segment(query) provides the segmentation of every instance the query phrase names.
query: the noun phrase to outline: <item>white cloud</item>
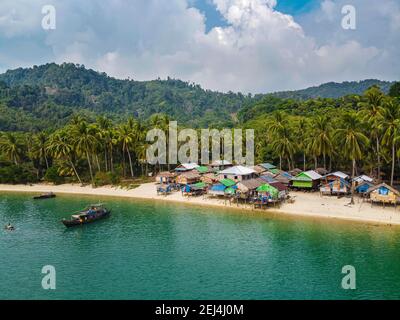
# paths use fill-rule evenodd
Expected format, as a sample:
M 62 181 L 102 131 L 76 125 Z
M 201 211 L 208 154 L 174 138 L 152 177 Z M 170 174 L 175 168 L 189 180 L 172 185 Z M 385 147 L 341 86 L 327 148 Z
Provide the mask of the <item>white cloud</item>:
M 400 74 L 400 65 L 398 61 L 399 44 L 400 10 L 395 0 L 354 0 L 358 14 L 358 30 L 351 32 L 341 29 L 341 5 L 349 0 L 324 0 L 320 8 L 296 21 L 290 16 L 276 11 L 276 0 L 212 0 L 229 26 L 213 28 L 206 34 L 204 17 L 198 10 L 189 7 L 186 0 L 160 0 L 60 1 L 3 0 L 0 4 L 0 47 L 6 46 L 7 50 L 0 53 L 0 68 L 42 63 L 47 60 L 60 62 L 69 61 L 83 64 L 117 77 L 145 80 L 169 76 L 199 83 L 206 88 L 225 91 L 262 92 L 305 87 L 327 81 L 340 81 L 376 77 L 393 79 Z M 57 9 L 57 28 L 54 32 L 41 30 L 41 5 L 50 1 Z M 21 47 L 38 48 L 28 54 L 20 52 Z M 380 34 L 377 29 L 385 32 Z

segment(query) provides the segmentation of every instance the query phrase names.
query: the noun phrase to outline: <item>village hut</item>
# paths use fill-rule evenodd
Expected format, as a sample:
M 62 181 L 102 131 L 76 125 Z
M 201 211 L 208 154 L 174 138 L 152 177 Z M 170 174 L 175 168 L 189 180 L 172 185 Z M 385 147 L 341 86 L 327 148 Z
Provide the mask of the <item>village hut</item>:
M 199 166 L 194 169 L 194 170 L 198 172 L 200 174 L 205 174 L 210 172 L 209 168 L 206 166 Z
M 246 180 L 248 180 L 256 177 L 256 173 L 253 169 L 239 165 L 238 166 L 234 166 L 226 169 L 219 172 L 219 178 L 222 179 L 230 179 L 236 182 Z
M 374 186 L 375 185 L 371 182 L 364 181 L 360 183 L 355 187 L 355 189 L 356 193 L 360 194 L 364 194 L 367 193 L 368 190 Z
M 397 204 L 399 200 L 400 192 L 394 188 L 384 183 L 369 188 L 366 194 L 369 195 L 371 203 L 393 204 L 395 205 Z
M 275 179 L 273 174 L 269 174 L 267 173 L 264 175 L 260 176 L 260 180 L 261 179 L 268 183 L 275 182 L 277 182 L 277 180 Z
M 157 183 L 164 184 L 174 183 L 176 176 L 177 176 L 176 173 L 172 173 L 167 171 L 163 172 L 158 173 L 155 179 L 156 184 Z
M 273 169 L 277 169 L 278 168 L 274 165 L 270 163 L 262 163 L 258 165 L 262 167 L 267 171 L 269 171 Z
M 304 171 L 298 168 L 294 168 L 296 169 L 291 170 L 288 172 L 291 176 L 295 177 L 296 176 L 302 172 Z
M 366 175 L 362 175 L 358 176 L 353 179 L 356 183 L 358 185 L 359 183 L 366 182 L 373 183 L 374 179 Z
M 213 185 L 208 189 L 208 194 L 214 196 L 224 196 L 225 194 L 226 185 L 225 187 L 223 184 L 218 183 Z
M 322 176 L 316 172 L 312 170 L 302 172 L 292 179 L 292 187 L 300 189 L 303 189 L 314 190 L 318 188 Z
M 257 191 L 259 195 L 263 195 L 267 194 L 269 199 L 272 200 L 278 200 L 279 198 L 279 190 L 269 184 L 264 184 L 260 186 L 255 190 Z
M 288 187 L 282 183 L 280 182 L 272 182 L 268 184 L 270 185 L 278 190 L 278 198 L 282 200 L 283 199 L 285 199 L 288 194 Z
M 176 181 L 176 183 L 183 185 L 193 184 L 200 181 L 201 177 L 197 172 L 189 171 L 188 172 L 184 172 L 177 176 Z
M 345 194 L 349 193 L 351 190 L 351 186 L 349 182 L 349 176 L 343 172 L 337 171 L 336 172 L 330 173 L 322 177 L 321 180 L 320 190 L 321 194 L 328 194 L 332 195 Z
M 175 170 L 177 172 L 184 172 L 191 171 L 195 169 L 200 166 L 196 163 L 183 163 L 176 167 Z
M 287 172 L 282 171 L 282 172 L 274 176 L 274 179 L 279 182 L 285 185 L 286 186 L 288 186 L 293 178 L 294 177 Z
M 255 192 L 258 187 L 266 183 L 263 179 L 258 178 L 254 178 L 249 180 L 244 180 L 240 181 L 237 183 L 238 191 L 242 192 L 240 193 L 252 194 Z
M 252 166 L 251 169 L 252 169 L 259 175 L 261 175 L 267 172 L 268 170 L 263 167 L 260 165 L 254 165 L 256 166 Z
M 218 176 L 215 174 L 210 172 L 202 175 L 201 176 L 200 180 L 205 183 L 210 185 L 214 184 L 218 182 Z
M 321 168 L 316 168 L 315 171 L 316 172 L 321 175 L 323 176 L 327 174 L 328 174 L 329 171 L 324 168 L 320 167 Z

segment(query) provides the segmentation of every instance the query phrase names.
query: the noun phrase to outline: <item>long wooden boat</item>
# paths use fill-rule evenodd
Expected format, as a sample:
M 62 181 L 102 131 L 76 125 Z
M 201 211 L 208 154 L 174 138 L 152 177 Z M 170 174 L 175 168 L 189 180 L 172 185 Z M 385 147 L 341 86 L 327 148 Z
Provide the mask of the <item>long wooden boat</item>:
M 111 214 L 111 210 L 106 209 L 103 204 L 95 204 L 89 206 L 83 210 L 78 213 L 71 216 L 71 219 L 63 219 L 62 222 L 66 227 L 71 227 L 78 226 L 90 223 L 106 218 Z
M 37 200 L 44 199 L 54 198 L 57 196 L 52 192 L 48 192 L 50 193 L 45 193 L 38 196 L 34 196 L 33 199 Z

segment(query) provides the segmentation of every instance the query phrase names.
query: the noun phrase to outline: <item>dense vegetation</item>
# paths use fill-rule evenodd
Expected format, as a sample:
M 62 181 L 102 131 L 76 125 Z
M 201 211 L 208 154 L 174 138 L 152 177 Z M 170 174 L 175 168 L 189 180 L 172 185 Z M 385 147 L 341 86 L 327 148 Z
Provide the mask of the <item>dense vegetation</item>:
M 117 122 L 128 117 L 134 117 L 142 121 L 147 119 L 155 113 L 163 113 L 183 124 L 193 127 L 232 127 L 238 125 L 239 121 L 237 114 L 242 108 L 250 108 L 265 97 L 265 95 L 246 95 L 239 93 L 221 93 L 203 89 L 197 85 L 173 79 L 148 81 L 119 80 L 74 64 L 65 64 L 59 65 L 52 63 L 46 65 L 10 70 L 0 76 L 0 130 L 7 131 L 39 131 L 50 128 L 54 129 L 63 126 L 76 114 L 80 114 L 90 121 L 94 121 L 100 114 L 106 116 Z M 379 85 L 387 94 L 390 83 L 376 80 L 366 80 L 361 82 L 331 83 L 299 91 L 276 93 L 268 96 L 299 100 L 304 100 L 309 98 L 326 97 L 334 98 L 350 94 L 361 94 L 369 87 L 373 85 Z M 293 109 L 298 106 L 293 102 Z
M 148 129 L 156 127 L 166 130 L 170 119 L 177 119 L 180 125 L 190 126 L 194 124 L 222 128 L 230 125 L 256 129 L 256 162 L 273 161 L 285 169 L 299 168 L 306 169 L 321 167 L 342 170 L 354 174 L 362 172 L 386 179 L 392 184 L 400 174 L 400 86 L 397 82 L 384 92 L 377 86 L 372 86 L 361 95 L 353 94 L 337 98 L 319 98 L 303 100 L 284 99 L 271 95 L 253 97 L 236 94 L 223 94 L 203 90 L 199 87 L 175 80 L 156 81 L 144 83 L 118 80 L 70 64 L 61 66 L 52 65 L 34 68 L 29 72 L 24 69 L 6 73 L 2 78 L 4 82 L 0 87 L 0 127 L 3 131 L 0 135 L 0 183 L 32 182 L 42 180 L 60 183 L 68 181 L 87 182 L 97 185 L 115 183 L 147 175 L 148 172 L 162 170 L 169 167 L 149 166 L 145 160 L 147 145 L 145 138 Z M 173 92 L 174 99 L 163 105 L 172 109 L 154 108 L 154 100 L 165 99 L 163 95 L 168 88 Z M 144 86 L 144 93 L 140 99 L 142 114 L 127 112 L 138 106 L 131 98 L 138 94 L 135 89 Z M 208 98 L 218 102 L 218 108 L 208 108 L 213 121 L 204 116 L 202 106 L 210 104 Z M 109 103 L 105 103 L 101 98 L 107 91 L 112 97 Z M 49 72 L 53 69 L 65 68 L 65 75 Z M 129 87 L 132 94 L 130 98 L 125 96 L 124 86 Z M 190 97 L 182 103 L 174 105 L 176 99 L 185 97 Z M 193 98 L 193 105 L 189 106 L 189 100 Z M 223 103 L 228 104 L 224 110 Z

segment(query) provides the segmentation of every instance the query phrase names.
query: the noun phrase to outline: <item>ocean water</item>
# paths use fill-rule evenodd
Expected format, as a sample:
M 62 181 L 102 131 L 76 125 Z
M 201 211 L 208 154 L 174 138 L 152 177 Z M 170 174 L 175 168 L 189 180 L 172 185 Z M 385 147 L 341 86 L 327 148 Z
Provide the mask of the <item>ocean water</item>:
M 6 194 L 0 194 L 0 226 L 10 222 L 17 228 L 13 233 L 0 229 L 0 299 L 287 299 L 400 299 L 400 228 L 368 225 L 330 220 L 290 219 L 277 215 L 269 215 L 168 203 L 110 198 L 105 199 L 82 196 L 60 195 L 54 199 L 34 201 L 31 194 Z M 67 230 L 59 220 L 91 203 L 103 200 L 112 211 L 111 218 L 88 225 Z M 356 290 L 344 290 L 341 285 L 343 276 L 342 267 L 346 265 L 353 265 L 356 271 Z M 42 268 L 46 265 L 54 266 L 56 273 L 56 290 L 46 290 L 42 289 Z

